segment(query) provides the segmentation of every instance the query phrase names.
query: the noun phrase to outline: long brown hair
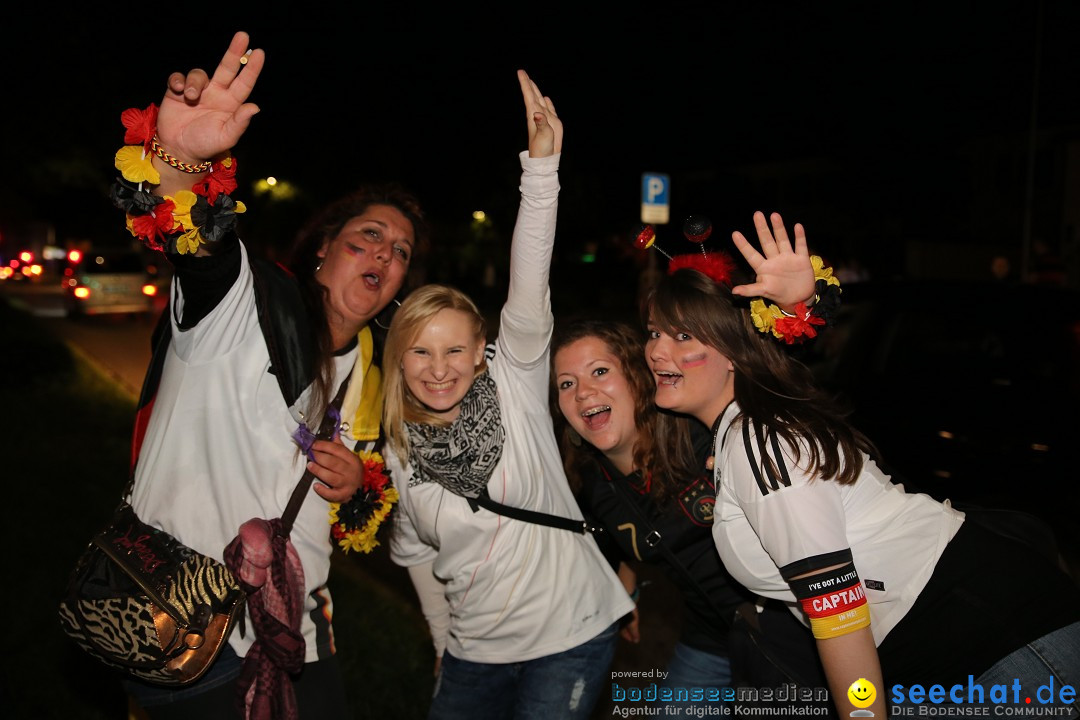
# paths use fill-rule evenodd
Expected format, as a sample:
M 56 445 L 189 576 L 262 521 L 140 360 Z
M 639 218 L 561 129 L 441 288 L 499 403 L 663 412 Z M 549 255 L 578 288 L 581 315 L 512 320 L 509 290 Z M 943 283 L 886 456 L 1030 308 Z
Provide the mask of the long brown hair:
M 760 439 L 772 432 L 787 443 L 796 461 L 800 460 L 800 440 L 808 447 L 807 467 L 812 476 L 848 484 L 856 480 L 863 467 L 863 451 L 876 457 L 877 451 L 869 440 L 846 421 L 846 414 L 835 400 L 817 388 L 810 370 L 787 353 L 774 337 L 756 331 L 746 306 L 725 287 L 694 270 L 683 269 L 661 278 L 651 292 L 645 306 L 653 324 L 667 333 L 685 332 L 720 352 L 734 364 L 734 391 L 741 417 L 746 418 Z M 773 462 L 763 452 L 762 462 Z
M 634 399 L 634 414 L 637 436 L 633 449 L 633 467 L 651 478 L 651 493 L 656 500 L 662 501 L 684 486 L 687 480 L 701 473 L 700 463 L 696 462 L 689 432 L 689 424 L 692 419 L 658 410 L 654 404 L 655 380 L 645 361 L 643 333 L 622 322 L 583 319 L 571 322 L 558 328 L 552 343 L 552 363 L 560 350 L 579 340 L 593 338 L 603 342 L 607 349 L 617 360 Z M 596 455 L 599 451 L 583 442 L 564 417 L 559 407 L 557 381 L 553 370 L 549 396 L 550 410 L 568 479 L 573 490 L 580 490 L 582 473 L 597 461 Z
M 334 372 L 334 348 L 326 308 L 327 288 L 317 281 L 315 274 L 320 263 L 319 251 L 336 237 L 350 220 L 364 214 L 370 206 L 383 205 L 398 209 L 413 226 L 414 243 L 409 265 L 410 276 L 416 273 L 428 248 L 428 227 L 422 210 L 417 199 L 400 185 L 390 183 L 368 185 L 326 206 L 301 229 L 289 253 L 286 265 L 296 277 L 311 324 L 315 376 L 313 382 L 311 416 L 320 418 L 331 397 Z M 386 334 L 379 326 L 388 327 L 394 303 L 381 311 L 372 326 L 377 356 Z M 404 297 L 410 283 L 408 277 L 399 294 Z

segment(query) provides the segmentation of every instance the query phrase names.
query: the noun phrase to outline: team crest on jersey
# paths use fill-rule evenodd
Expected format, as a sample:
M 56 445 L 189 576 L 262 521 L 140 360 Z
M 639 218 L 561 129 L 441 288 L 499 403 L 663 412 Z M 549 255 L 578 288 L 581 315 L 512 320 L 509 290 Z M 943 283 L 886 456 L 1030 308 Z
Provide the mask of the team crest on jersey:
M 715 490 L 713 485 L 707 477 L 701 477 L 683 489 L 680 494 L 679 500 L 683 510 L 692 522 L 700 526 L 707 526 L 712 525 L 715 502 Z

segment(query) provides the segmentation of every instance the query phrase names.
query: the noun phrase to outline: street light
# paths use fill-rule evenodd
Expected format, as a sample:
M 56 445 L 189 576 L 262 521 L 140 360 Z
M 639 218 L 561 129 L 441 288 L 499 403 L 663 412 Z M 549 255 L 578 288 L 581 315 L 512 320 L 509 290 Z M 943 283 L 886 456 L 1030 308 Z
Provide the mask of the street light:
M 255 196 L 268 195 L 270 199 L 277 201 L 288 200 L 294 199 L 298 194 L 298 188 L 293 184 L 285 180 L 279 179 L 273 176 L 268 176 L 267 178 L 256 180 L 253 187 Z

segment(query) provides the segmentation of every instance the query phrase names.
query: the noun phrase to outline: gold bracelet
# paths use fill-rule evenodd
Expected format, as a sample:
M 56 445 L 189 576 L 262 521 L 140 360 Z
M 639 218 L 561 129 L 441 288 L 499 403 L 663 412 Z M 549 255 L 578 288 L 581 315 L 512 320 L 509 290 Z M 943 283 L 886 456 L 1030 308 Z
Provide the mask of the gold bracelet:
M 151 143 L 151 149 L 155 154 L 158 157 L 170 166 L 188 174 L 197 174 L 209 170 L 213 163 L 209 160 L 195 165 L 184 163 L 171 155 L 159 144 L 158 138 L 155 134 Z

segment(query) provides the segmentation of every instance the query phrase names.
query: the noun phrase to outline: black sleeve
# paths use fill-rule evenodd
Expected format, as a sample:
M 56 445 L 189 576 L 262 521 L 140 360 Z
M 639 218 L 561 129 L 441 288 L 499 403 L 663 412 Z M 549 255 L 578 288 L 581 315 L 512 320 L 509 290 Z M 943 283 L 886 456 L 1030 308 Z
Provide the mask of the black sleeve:
M 708 457 L 713 455 L 713 445 L 714 439 L 711 430 L 703 424 L 695 420 L 690 420 L 690 437 L 693 450 L 694 456 L 699 462 L 698 467 L 703 468 Z
M 171 255 L 170 259 L 174 268 L 176 279 L 183 291 L 184 303 L 183 317 L 177 322 L 182 331 L 193 327 L 216 307 L 238 278 L 242 256 L 238 241 L 222 243 L 223 247 L 213 255 L 198 257 L 191 255 Z

